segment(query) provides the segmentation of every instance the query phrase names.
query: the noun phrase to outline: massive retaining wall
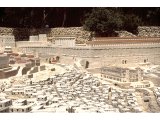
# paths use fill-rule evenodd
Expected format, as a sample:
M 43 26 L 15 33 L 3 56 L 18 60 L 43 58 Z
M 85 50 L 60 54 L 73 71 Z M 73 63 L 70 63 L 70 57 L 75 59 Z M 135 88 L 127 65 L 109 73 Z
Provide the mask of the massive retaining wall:
M 40 29 L 36 29 L 20 28 L 12 28 L 0 27 L 0 35 L 14 35 L 16 40 L 17 41 L 21 41 L 21 40 L 25 41 L 29 40 L 29 36 L 31 35 L 46 34 L 47 34 L 47 37 L 51 38 L 55 36 L 75 36 L 77 37 L 77 41 L 75 42 L 79 43 L 83 43 L 88 40 L 89 40 L 91 36 L 91 32 L 84 30 L 83 27 L 75 27 L 59 28 L 52 28 Z
M 116 31 L 116 32 L 118 35 L 118 37 L 160 37 L 160 26 L 139 26 L 137 29 L 138 33 L 137 31 L 138 34 L 136 35 L 127 31 Z
M 29 40 L 29 36 L 31 35 L 46 34 L 50 38 L 51 36 L 51 38 L 55 36 L 76 36 L 77 38 L 77 43 L 83 43 L 91 38 L 91 32 L 84 30 L 83 27 L 71 27 L 61 28 L 63 27 L 58 28 L 54 28 L 38 29 L 20 28 L 12 28 L 0 27 L 0 35 L 15 35 L 16 41 L 27 40 Z M 138 35 L 135 35 L 129 32 L 125 31 L 115 31 L 117 32 L 119 37 L 152 37 L 160 37 L 160 26 L 139 26 L 137 30 L 138 30 Z
M 74 60 L 74 58 L 79 58 L 88 60 L 90 63 L 90 67 L 97 67 L 103 64 L 108 65 L 125 64 L 123 63 L 124 59 L 126 61 L 126 65 L 136 64 L 149 62 L 155 64 L 159 64 L 160 66 L 160 44 L 158 43 L 155 43 L 151 44 L 138 44 L 118 45 L 109 45 L 104 47 L 80 47 L 68 48 L 64 48 L 58 47 L 60 48 L 54 47 L 25 47 L 19 48 L 20 51 L 28 53 L 26 52 L 29 52 L 36 51 L 40 53 L 39 55 L 46 58 L 50 56 L 55 55 L 61 56 L 61 58 L 66 58 L 69 60 Z
M 52 28 L 49 34 L 47 35 L 50 36 L 67 36 L 65 35 L 70 36 L 76 36 L 77 38 L 77 43 L 83 43 L 91 38 L 91 32 L 84 30 L 83 27 L 70 27 L 66 28 Z
M 141 37 L 160 37 L 160 26 L 139 26 L 138 29 L 138 36 Z

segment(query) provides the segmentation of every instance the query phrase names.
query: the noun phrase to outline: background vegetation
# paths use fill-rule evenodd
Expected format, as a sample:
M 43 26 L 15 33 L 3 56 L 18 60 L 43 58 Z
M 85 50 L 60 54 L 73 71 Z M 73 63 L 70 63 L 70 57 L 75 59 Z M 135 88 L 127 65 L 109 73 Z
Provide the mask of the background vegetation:
M 67 27 L 84 26 L 84 28 L 88 30 L 95 31 L 97 34 L 105 36 L 109 36 L 113 34 L 115 30 L 126 30 L 136 34 L 137 26 L 147 25 L 145 26 L 159 26 L 160 24 L 160 8 L 90 8 L 76 8 L 72 7 L 62 8 L 58 7 L 60 8 L 0 8 L 0 26 L 3 27 L 8 27 L 29 28 L 42 28 L 63 27 Z

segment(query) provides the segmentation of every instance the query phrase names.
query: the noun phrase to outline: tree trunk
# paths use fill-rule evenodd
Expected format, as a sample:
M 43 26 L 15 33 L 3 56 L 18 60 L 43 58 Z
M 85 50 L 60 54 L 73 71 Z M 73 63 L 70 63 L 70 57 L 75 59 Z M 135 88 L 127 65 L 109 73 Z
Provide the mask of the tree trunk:
M 63 18 L 62 27 L 64 27 L 66 20 L 67 13 L 65 8 L 64 10 L 63 14 Z

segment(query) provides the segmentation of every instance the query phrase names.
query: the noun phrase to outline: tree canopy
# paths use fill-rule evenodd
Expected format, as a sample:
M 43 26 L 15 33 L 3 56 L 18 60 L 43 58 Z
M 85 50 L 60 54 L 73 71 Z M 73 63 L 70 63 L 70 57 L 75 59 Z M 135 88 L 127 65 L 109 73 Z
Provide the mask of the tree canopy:
M 87 30 L 94 31 L 97 33 L 102 34 L 111 34 L 116 30 L 118 30 L 122 28 L 123 22 L 121 18 L 121 14 L 117 13 L 119 12 L 114 12 L 114 10 L 110 10 L 105 8 L 97 8 L 93 9 L 91 13 L 87 15 L 85 20 L 84 22 L 84 26 Z
M 139 17 L 132 13 L 133 14 L 124 14 L 124 13 L 121 9 L 117 9 L 99 8 L 94 8 L 91 13 L 87 15 L 85 20 L 84 23 L 84 27 L 88 30 L 94 31 L 102 36 L 102 35 L 106 36 L 110 36 L 114 35 L 114 31 L 121 30 L 126 30 L 131 32 L 136 33 L 137 26 L 142 24 L 141 19 Z
M 136 30 L 137 26 L 144 25 L 151 26 L 149 25 L 155 26 L 160 25 L 160 8 L 128 8 L 119 8 L 121 7 L 113 8 L 99 8 L 101 7 L 96 8 L 86 7 L 82 8 L 78 7 L 52 7 L 54 8 L 47 7 L 35 8 L 23 7 L 17 8 L 13 7 L 15 8 L 0 8 L 0 26 L 3 27 L 8 27 L 29 28 L 35 28 L 56 27 L 68 27 L 83 26 L 88 30 L 94 31 L 98 33 L 104 35 L 113 34 L 114 29 L 115 30 L 125 30 L 136 33 Z

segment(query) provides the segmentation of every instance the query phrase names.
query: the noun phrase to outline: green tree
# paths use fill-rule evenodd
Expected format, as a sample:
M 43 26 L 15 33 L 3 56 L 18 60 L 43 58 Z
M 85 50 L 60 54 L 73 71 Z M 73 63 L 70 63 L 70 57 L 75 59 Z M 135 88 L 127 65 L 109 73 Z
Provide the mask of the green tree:
M 88 14 L 84 22 L 84 28 L 88 30 L 94 31 L 100 35 L 109 36 L 110 36 L 114 35 L 114 31 L 117 30 L 118 30 L 122 29 L 123 23 L 122 17 L 120 13 L 115 11 L 115 10 L 104 8 L 94 8 L 90 14 Z
M 128 15 L 123 15 L 123 29 L 127 31 L 131 32 L 135 34 L 137 33 L 137 27 L 142 24 L 141 19 L 137 16 L 133 14 L 126 14 Z

